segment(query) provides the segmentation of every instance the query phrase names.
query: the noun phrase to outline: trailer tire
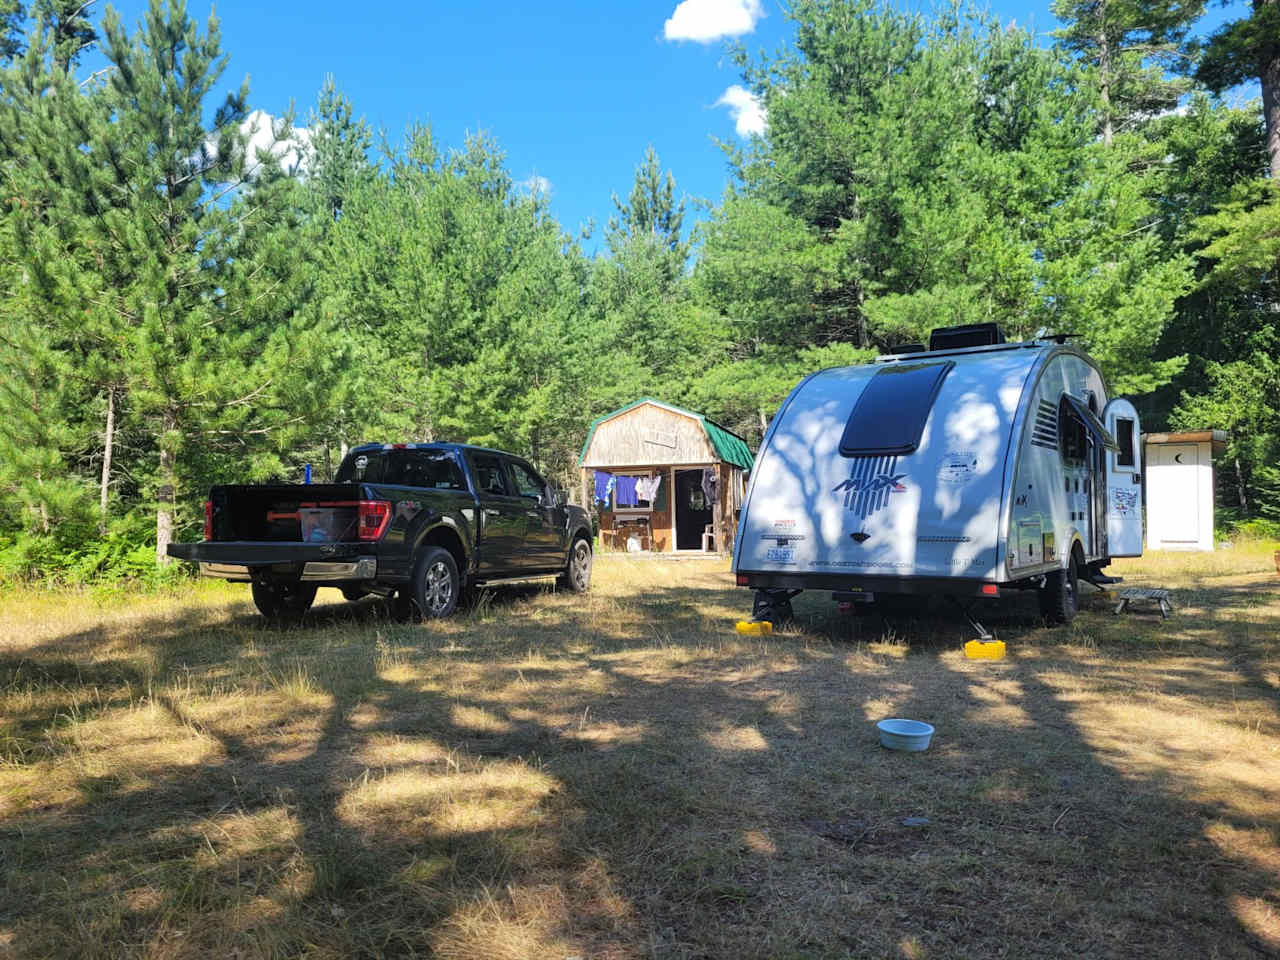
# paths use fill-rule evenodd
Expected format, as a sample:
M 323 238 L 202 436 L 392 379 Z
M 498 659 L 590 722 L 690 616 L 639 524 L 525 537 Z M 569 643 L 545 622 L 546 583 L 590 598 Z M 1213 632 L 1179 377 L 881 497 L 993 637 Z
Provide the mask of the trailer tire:
M 315 600 L 317 584 L 285 580 L 253 579 L 251 586 L 253 601 L 264 618 L 278 624 L 290 624 L 299 622 Z
M 570 549 L 565 569 L 557 579 L 558 586 L 575 593 L 585 593 L 589 590 L 593 557 L 590 545 L 585 537 L 577 536 Z
M 425 546 L 415 566 L 410 583 L 412 600 L 424 619 L 434 619 L 447 617 L 455 611 L 460 595 L 461 580 L 456 561 L 448 550 L 437 546 Z
M 1047 622 L 1053 625 L 1070 624 L 1075 617 L 1078 607 L 1079 572 L 1078 551 L 1073 548 L 1067 568 L 1048 575 L 1039 592 L 1040 612 Z

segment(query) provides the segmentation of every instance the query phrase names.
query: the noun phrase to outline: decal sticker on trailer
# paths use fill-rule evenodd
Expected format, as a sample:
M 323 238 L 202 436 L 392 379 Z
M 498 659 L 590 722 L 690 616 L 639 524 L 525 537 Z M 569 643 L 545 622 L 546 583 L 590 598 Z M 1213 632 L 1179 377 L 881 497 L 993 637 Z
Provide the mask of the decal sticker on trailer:
M 834 488 L 832 493 L 843 496 L 845 508 L 864 518 L 874 514 L 887 505 L 890 494 L 905 492 L 907 487 L 901 482 L 907 478 L 907 473 L 895 473 L 898 457 L 881 456 L 855 459 L 849 477 Z
M 940 482 L 959 485 L 968 483 L 976 478 L 979 459 L 977 455 L 971 452 L 948 452 L 938 463 L 937 477 Z

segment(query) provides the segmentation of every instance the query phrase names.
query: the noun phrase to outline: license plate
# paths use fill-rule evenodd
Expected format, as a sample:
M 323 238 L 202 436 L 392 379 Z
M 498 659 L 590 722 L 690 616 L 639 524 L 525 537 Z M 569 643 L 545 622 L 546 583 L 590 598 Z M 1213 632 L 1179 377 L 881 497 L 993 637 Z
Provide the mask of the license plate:
M 795 552 L 794 548 L 789 547 L 787 548 L 771 548 L 767 550 L 766 559 L 767 562 L 781 563 L 795 563 Z

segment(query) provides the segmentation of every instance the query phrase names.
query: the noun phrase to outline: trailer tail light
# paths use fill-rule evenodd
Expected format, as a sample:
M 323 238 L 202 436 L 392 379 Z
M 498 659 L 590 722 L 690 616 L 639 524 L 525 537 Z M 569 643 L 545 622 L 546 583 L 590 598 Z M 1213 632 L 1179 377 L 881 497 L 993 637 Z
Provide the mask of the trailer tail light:
M 999 589 L 997 584 L 982 584 L 981 591 L 982 595 L 987 596 L 999 596 Z
M 738 573 L 736 576 L 736 586 L 747 586 L 749 578 L 746 573 Z
M 358 536 L 361 541 L 379 541 L 385 532 L 391 518 L 391 502 L 383 500 L 362 500 L 357 502 L 358 514 Z
M 211 499 L 204 502 L 204 541 L 210 541 L 213 539 L 213 505 Z

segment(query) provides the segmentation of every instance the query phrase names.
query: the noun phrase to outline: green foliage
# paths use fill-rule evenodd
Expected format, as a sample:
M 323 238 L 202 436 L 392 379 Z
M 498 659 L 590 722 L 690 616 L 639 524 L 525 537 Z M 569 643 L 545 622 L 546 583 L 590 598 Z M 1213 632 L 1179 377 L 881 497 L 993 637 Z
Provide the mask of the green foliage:
M 1190 86 L 1184 78 L 1165 71 L 1171 69 L 1182 72 L 1190 61 L 1191 51 L 1187 39 L 1193 21 L 1203 15 L 1205 0 L 1054 0 L 1051 11 L 1065 26 L 1053 33 L 1063 48 L 1078 56 L 1089 68 L 1089 78 L 1098 91 L 1100 129 L 1105 143 L 1110 144 L 1114 133 L 1140 123 L 1174 106 Z
M 153 0 L 133 33 L 109 9 L 98 23 L 73 0 L 0 1 L 0 577 L 157 578 L 156 546 L 199 533 L 203 495 L 210 483 L 298 478 L 304 462 L 328 478 L 345 448 L 365 440 L 460 439 L 518 450 L 571 489 L 583 431 L 598 413 L 652 395 L 699 410 L 756 442 L 791 388 L 814 369 L 860 362 L 940 326 L 996 320 L 1011 338 L 1070 331 L 1100 360 L 1116 391 L 1138 395 L 1146 424 L 1232 430 L 1226 481 L 1241 522 L 1263 522 L 1280 508 L 1275 316 L 1280 217 L 1259 110 L 1224 106 L 1199 90 L 1174 112 L 1189 29 L 1201 3 L 1060 0 L 1057 48 L 957 6 L 923 16 L 879 0 L 798 0 L 788 9 L 793 41 L 773 55 L 733 53 L 769 116 L 766 133 L 726 152 L 733 178 L 720 203 L 690 235 L 674 177 L 649 147 L 604 233 L 604 252 L 589 259 L 549 214 L 546 196 L 516 186 L 497 143 L 481 135 L 451 150 L 420 125 L 375 155 L 372 131 L 329 77 L 308 116 L 304 162 L 286 170 L 278 148 L 292 141 L 292 120 L 251 112 L 245 84 L 214 103 L 227 66 L 215 19 L 199 29 L 181 0 Z M 1214 39 L 1200 77 L 1214 86 L 1254 69 L 1270 0 L 1249 26 Z M 100 35 L 106 70 L 77 77 L 78 58 Z M 270 149 L 249 150 L 248 123 L 271 123 Z

